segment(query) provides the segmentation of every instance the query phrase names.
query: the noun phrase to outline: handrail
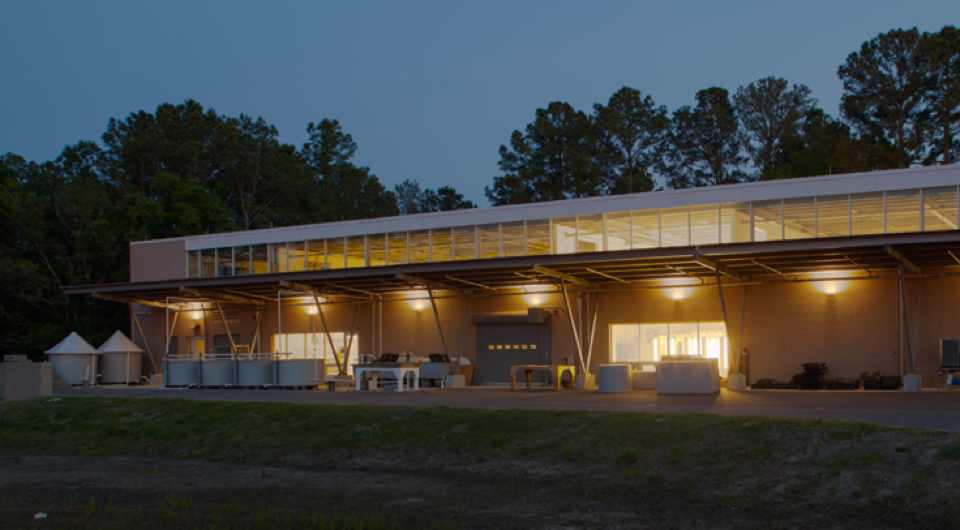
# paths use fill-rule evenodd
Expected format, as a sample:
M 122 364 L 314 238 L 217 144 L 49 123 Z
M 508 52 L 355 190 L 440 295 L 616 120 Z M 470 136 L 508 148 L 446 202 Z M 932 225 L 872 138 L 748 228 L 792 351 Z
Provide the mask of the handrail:
M 198 355 L 193 353 L 181 354 L 170 354 L 164 357 L 164 360 L 171 360 L 175 361 L 186 360 L 197 360 L 201 361 L 208 360 L 278 360 L 284 358 L 292 354 L 289 352 L 283 352 L 279 353 L 242 353 L 238 354 L 228 353 L 209 353 L 202 355 Z M 321 359 L 312 359 L 315 360 L 323 360 Z

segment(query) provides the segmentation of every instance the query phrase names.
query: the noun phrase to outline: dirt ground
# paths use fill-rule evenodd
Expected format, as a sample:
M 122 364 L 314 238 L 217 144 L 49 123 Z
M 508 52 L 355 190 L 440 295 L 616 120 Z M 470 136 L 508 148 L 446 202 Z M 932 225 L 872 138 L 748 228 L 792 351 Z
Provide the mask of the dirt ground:
M 545 529 L 616 528 L 896 528 L 873 521 L 869 523 L 794 504 L 786 496 L 783 503 L 754 503 L 748 498 L 713 503 L 664 492 L 638 491 L 603 477 L 548 477 L 510 474 L 479 477 L 439 473 L 394 473 L 377 471 L 314 470 L 144 458 L 119 457 L 0 456 L 0 528 L 74 528 L 147 527 L 208 527 L 230 522 L 229 527 L 277 528 L 297 514 L 357 513 L 383 517 L 388 528 L 532 528 Z M 40 512 L 48 514 L 45 519 L 33 519 Z

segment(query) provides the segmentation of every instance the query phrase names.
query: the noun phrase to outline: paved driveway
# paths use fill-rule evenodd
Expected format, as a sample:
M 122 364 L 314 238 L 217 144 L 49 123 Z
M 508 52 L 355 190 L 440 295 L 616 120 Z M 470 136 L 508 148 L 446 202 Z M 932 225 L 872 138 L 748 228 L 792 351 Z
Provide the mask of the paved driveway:
M 471 387 L 460 389 L 424 389 L 418 392 L 293 391 L 285 390 L 232 390 L 198 389 L 186 390 L 143 387 L 106 386 L 93 389 L 75 389 L 54 392 L 58 396 L 122 396 L 148 398 L 182 398 L 237 401 L 288 402 L 314 404 L 345 404 L 464 407 L 530 409 L 640 411 L 668 413 L 703 413 L 742 416 L 757 415 L 762 416 L 872 422 L 883 425 L 951 430 L 960 429 L 960 392 L 935 392 L 905 393 L 898 391 L 722 391 L 718 394 L 700 395 L 661 395 L 652 390 L 615 394 L 565 389 L 560 392 L 543 388 L 515 391 L 502 387 Z

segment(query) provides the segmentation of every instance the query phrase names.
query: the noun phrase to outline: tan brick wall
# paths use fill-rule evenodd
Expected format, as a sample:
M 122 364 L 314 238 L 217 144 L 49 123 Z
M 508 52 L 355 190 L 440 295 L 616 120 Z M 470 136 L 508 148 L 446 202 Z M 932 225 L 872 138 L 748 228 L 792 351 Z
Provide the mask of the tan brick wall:
M 749 286 L 743 344 L 748 351 L 750 383 L 767 376 L 785 381 L 801 370 L 800 363 L 812 361 L 828 362 L 830 378 L 857 377 L 866 370 L 901 374 L 901 358 L 893 353 L 899 349 L 899 296 L 897 279 L 851 280 L 843 291 L 829 298 L 809 282 Z M 716 287 L 695 287 L 689 297 L 679 302 L 669 299 L 662 290 L 645 290 L 602 294 L 591 365 L 609 362 L 611 324 L 720 321 L 724 320 Z M 927 387 L 938 384 L 939 337 L 960 337 L 960 278 L 930 278 L 922 281 L 917 367 Z M 444 351 L 430 307 L 415 313 L 406 302 L 383 303 L 383 352 L 411 351 L 422 354 Z M 441 321 L 449 350 L 453 355 L 458 348 L 466 300 L 437 300 Z M 560 310 L 551 320 L 552 362 L 577 354 L 565 312 Z M 475 299 L 470 314 L 526 310 L 528 306 L 522 296 Z M 744 287 L 725 288 L 731 349 L 737 346 Z M 372 306 L 361 306 L 357 321 L 360 353 L 373 353 L 376 349 Z M 283 330 L 289 332 L 312 332 L 311 318 L 315 318 L 317 331 L 323 330 L 319 317 L 311 317 L 301 306 L 283 309 Z M 348 332 L 355 312 L 352 305 L 326 305 L 324 311 L 331 332 Z M 152 315 L 139 315 L 155 352 L 164 350 L 164 311 L 156 310 Z M 243 344 L 251 342 L 255 329 L 255 311 L 243 311 L 240 324 L 231 324 L 231 331 L 241 334 Z M 264 309 L 262 338 L 265 351 L 270 348 L 272 334 L 278 329 L 276 305 Z M 463 356 L 476 361 L 476 326 L 469 320 L 463 342 Z M 186 347 L 184 336 L 192 335 L 195 322 L 181 317 L 175 332 L 181 353 Z M 213 324 L 211 312 L 201 329 L 209 339 L 226 331 Z M 908 284 L 909 319 L 914 319 L 915 279 Z M 563 302 L 559 294 L 550 294 L 543 306 L 561 310 Z M 592 295 L 583 295 L 584 326 L 588 329 Z M 571 295 L 571 306 L 577 321 L 577 294 Z M 144 370 L 151 370 L 145 359 Z
M 186 252 L 183 240 L 174 240 L 143 243 L 135 243 L 130 245 L 130 282 L 157 280 L 186 278 Z

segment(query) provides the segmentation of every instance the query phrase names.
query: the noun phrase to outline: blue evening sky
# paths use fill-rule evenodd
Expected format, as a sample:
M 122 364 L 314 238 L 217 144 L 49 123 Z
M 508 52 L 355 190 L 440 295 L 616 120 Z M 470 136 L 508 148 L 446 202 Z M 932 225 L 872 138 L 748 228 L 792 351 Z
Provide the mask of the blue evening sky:
M 39 161 L 55 158 L 66 144 L 100 139 L 109 119 L 191 98 L 222 114 L 262 116 L 279 129 L 282 141 L 300 146 L 306 139 L 306 124 L 326 117 L 338 119 L 359 145 L 356 163 L 369 166 L 389 188 L 408 177 L 432 188 L 449 184 L 485 207 L 484 188 L 498 172 L 498 147 L 533 119 L 535 109 L 561 99 L 586 112 L 624 85 L 641 90 L 672 111 L 693 101 L 696 90 L 717 85 L 731 90 L 768 75 L 808 85 L 828 113 L 836 115 L 842 88 L 835 69 L 866 40 L 890 29 L 915 27 L 929 31 L 960 23 L 960 1 L 889 1 L 719 2 L 567 1 L 307 2 L 173 1 L 57 2 L 4 0 L 0 8 L 0 148 Z

